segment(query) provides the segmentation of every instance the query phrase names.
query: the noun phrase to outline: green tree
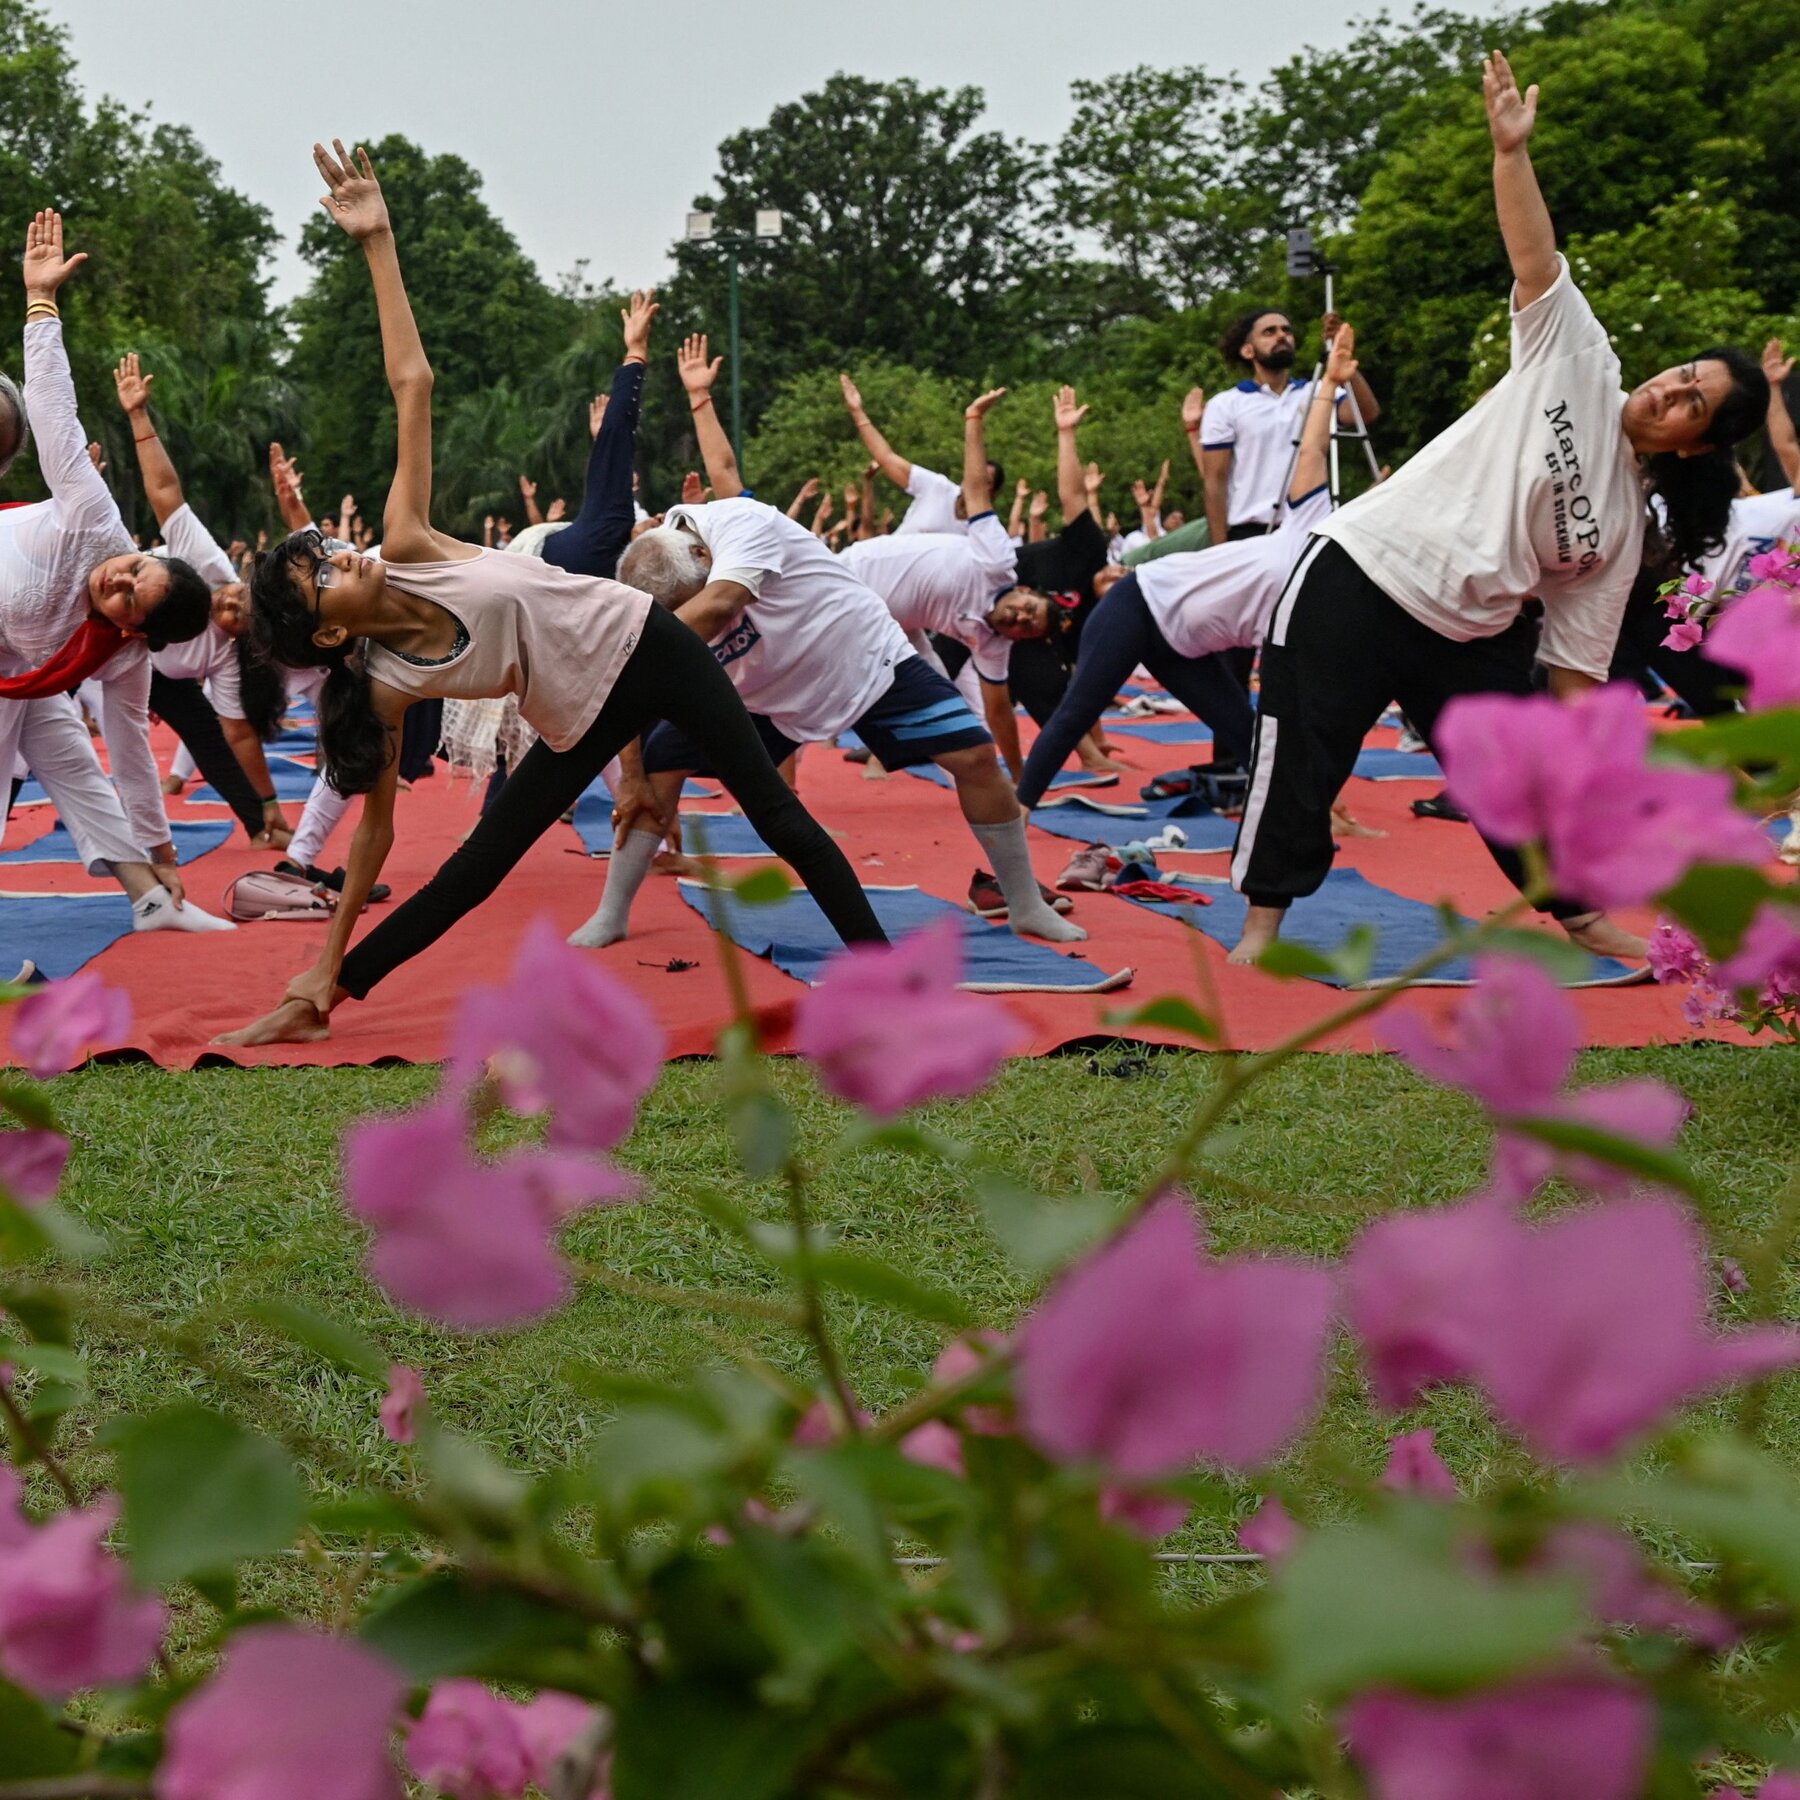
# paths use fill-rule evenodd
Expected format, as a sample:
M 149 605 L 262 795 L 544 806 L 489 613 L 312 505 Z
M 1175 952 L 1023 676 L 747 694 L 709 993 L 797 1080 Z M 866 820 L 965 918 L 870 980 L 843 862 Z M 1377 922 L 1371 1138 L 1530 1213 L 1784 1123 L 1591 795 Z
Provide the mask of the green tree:
M 402 247 L 409 293 L 436 376 L 436 404 L 441 417 L 468 395 L 527 380 L 565 347 L 580 319 L 580 302 L 552 290 L 481 196 L 481 177 L 459 156 L 429 153 L 403 137 L 392 135 L 368 143 Z M 383 364 L 376 307 L 361 251 L 321 215 L 307 221 L 300 248 L 315 271 L 310 287 L 292 308 L 296 332 L 289 369 L 305 400 L 308 474 L 329 491 L 353 490 L 371 517 L 379 514 L 395 464 L 395 418 Z M 451 513 L 444 523 L 467 527 L 468 517 Z

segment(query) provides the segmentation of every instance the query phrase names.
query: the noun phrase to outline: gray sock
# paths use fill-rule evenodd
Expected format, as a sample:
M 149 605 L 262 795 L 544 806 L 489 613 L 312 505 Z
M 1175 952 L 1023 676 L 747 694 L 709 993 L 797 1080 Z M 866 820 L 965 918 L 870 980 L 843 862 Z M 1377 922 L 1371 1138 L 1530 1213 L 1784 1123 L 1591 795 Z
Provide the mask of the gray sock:
M 634 831 L 627 834 L 624 844 L 614 850 L 608 862 L 606 883 L 600 904 L 590 919 L 569 936 L 568 943 L 578 947 L 603 947 L 626 938 L 632 904 L 650 869 L 661 840 L 661 833 Z
M 1041 896 L 1030 859 L 1023 814 L 1004 824 L 971 824 L 971 828 L 989 859 L 1008 906 L 1008 922 L 1015 934 L 1037 936 L 1053 942 L 1082 941 L 1087 935 L 1084 929 L 1054 912 Z

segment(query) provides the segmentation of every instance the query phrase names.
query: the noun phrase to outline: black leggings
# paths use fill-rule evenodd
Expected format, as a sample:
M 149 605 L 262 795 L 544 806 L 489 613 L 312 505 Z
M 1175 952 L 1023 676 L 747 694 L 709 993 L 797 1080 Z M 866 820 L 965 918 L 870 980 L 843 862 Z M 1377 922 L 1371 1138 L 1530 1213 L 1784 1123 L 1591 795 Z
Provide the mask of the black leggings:
M 468 837 L 429 881 L 349 950 L 339 984 L 359 1000 L 396 967 L 427 948 L 491 894 L 532 845 L 566 812 L 619 751 L 655 721 L 666 718 L 694 739 L 761 839 L 797 873 L 844 942 L 887 940 L 844 853 L 804 807 L 771 762 L 736 691 L 704 642 L 668 610 L 652 604 L 641 638 L 592 725 L 574 747 L 561 753 L 536 742 Z
M 265 828 L 263 803 L 225 736 L 219 718 L 199 680 L 167 677 L 152 669 L 148 706 L 176 732 L 191 754 L 200 772 L 231 808 L 251 837 L 259 835 Z
M 1216 750 L 1238 761 L 1248 755 L 1254 726 L 1253 713 L 1243 686 L 1222 655 L 1185 658 L 1168 645 L 1143 596 L 1135 573 L 1127 573 L 1098 604 L 1082 631 L 1077 668 L 1051 719 L 1043 726 L 1029 755 L 1018 789 L 1021 805 L 1035 807 L 1082 736 L 1098 722 L 1134 669 L 1142 663 L 1179 701 L 1214 730 Z
M 1262 681 L 1249 793 L 1232 860 L 1232 881 L 1253 905 L 1281 908 L 1321 887 L 1335 857 L 1330 818 L 1333 803 L 1351 774 L 1368 730 L 1394 700 L 1435 752 L 1438 717 L 1453 697 L 1483 692 L 1526 696 L 1533 692 L 1537 625 L 1523 614 L 1498 635 L 1456 643 L 1402 609 L 1332 540 L 1315 538 L 1284 589 L 1262 649 Z M 1516 850 L 1487 842 L 1495 861 L 1515 886 L 1524 886 L 1523 862 Z M 1541 909 L 1559 918 L 1576 917 L 1592 909 L 1554 899 Z
M 1648 670 L 1671 689 L 1702 719 L 1735 711 L 1735 696 L 1744 686 L 1744 675 L 1709 660 L 1700 647 L 1682 651 L 1668 649 L 1662 642 L 1671 625 L 1657 596 L 1663 578 L 1654 570 L 1639 575 L 1626 605 L 1609 679 L 1639 681 Z

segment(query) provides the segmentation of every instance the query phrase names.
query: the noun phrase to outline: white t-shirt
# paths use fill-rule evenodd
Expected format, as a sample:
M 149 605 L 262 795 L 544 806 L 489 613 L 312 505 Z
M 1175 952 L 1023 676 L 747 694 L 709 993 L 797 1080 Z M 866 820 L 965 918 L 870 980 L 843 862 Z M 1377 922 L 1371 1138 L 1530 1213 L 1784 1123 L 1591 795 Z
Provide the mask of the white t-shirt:
M 905 633 L 938 632 L 968 646 L 977 673 L 994 684 L 1007 681 L 1011 644 L 986 623 L 996 597 L 1017 585 L 1015 549 L 998 519 L 991 511 L 970 522 L 966 533 L 896 533 L 851 543 L 838 559 L 885 601 L 889 611 Z
M 1203 415 L 1201 443 L 1203 449 L 1232 449 L 1233 456 L 1228 478 L 1227 526 L 1248 522 L 1269 523 L 1277 516 L 1311 395 L 1310 379 L 1292 379 L 1279 395 L 1253 379 L 1246 379 L 1207 402 Z
M 1606 679 L 1628 594 L 1639 569 L 1647 511 L 1635 455 L 1623 430 L 1620 366 L 1605 333 L 1562 261 L 1557 280 L 1541 297 L 1512 316 L 1512 369 L 1478 403 L 1385 481 L 1344 506 L 1318 527 L 1318 534 L 1335 540 L 1398 605 L 1445 638 L 1459 642 L 1496 635 L 1512 624 L 1525 600 L 1536 595 L 1545 604 L 1540 656 L 1548 664 Z
M 1701 562 L 1698 572 L 1712 582 L 1720 599 L 1741 592 L 1749 585 L 1748 563 L 1754 557 L 1800 537 L 1800 500 L 1791 486 L 1733 500 L 1723 549 Z
M 669 510 L 668 525 L 690 524 L 712 552 L 711 580 L 741 584 L 753 596 L 740 618 L 710 640 L 715 654 L 750 711 L 767 717 L 783 735 L 798 743 L 827 741 L 851 726 L 891 686 L 895 665 L 916 653 L 881 599 L 805 528 L 767 504 L 743 496 Z
M 234 639 L 212 622 L 198 637 L 153 653 L 152 660 L 155 670 L 168 679 L 189 679 L 205 682 L 215 711 L 224 717 L 243 718 L 240 670 Z M 162 524 L 164 540 L 170 554 L 186 562 L 215 590 L 239 579 L 228 557 L 185 503 Z
M 1281 593 L 1315 528 L 1332 511 L 1329 485 L 1324 484 L 1286 509 L 1278 526 L 1268 534 L 1186 552 L 1177 552 L 1140 564 L 1134 572 L 1142 595 L 1165 640 L 1180 656 L 1194 658 L 1232 648 L 1249 648 L 1260 644 Z
M 913 502 L 895 528 L 900 533 L 938 533 L 967 531 L 967 523 L 956 515 L 955 506 L 961 494 L 960 484 L 943 475 L 913 462 L 906 490 Z

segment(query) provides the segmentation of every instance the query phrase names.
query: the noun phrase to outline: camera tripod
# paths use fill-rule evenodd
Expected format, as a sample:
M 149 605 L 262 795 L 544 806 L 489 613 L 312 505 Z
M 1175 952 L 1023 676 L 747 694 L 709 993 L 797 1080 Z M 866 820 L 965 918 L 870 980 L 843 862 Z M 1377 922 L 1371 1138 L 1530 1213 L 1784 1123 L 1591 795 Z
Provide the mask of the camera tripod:
M 1353 423 L 1346 426 L 1341 419 L 1341 404 L 1333 404 L 1331 437 L 1328 449 L 1328 483 L 1333 506 L 1341 501 L 1340 442 L 1361 442 L 1373 481 L 1380 481 L 1380 467 L 1372 446 L 1369 430 L 1353 388 L 1346 388 L 1344 397 L 1348 402 Z M 1288 231 L 1287 273 L 1294 278 L 1324 277 L 1324 311 L 1329 315 L 1334 309 L 1333 269 L 1317 257 L 1311 230 L 1300 228 Z M 1290 490 L 1299 452 L 1300 436 L 1296 432 L 1280 491 L 1284 498 Z M 1310 377 L 1315 385 L 1323 379 L 1329 345 L 1325 345 Z

